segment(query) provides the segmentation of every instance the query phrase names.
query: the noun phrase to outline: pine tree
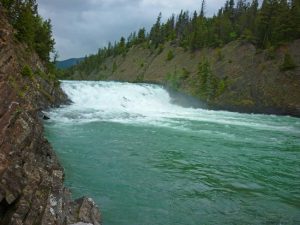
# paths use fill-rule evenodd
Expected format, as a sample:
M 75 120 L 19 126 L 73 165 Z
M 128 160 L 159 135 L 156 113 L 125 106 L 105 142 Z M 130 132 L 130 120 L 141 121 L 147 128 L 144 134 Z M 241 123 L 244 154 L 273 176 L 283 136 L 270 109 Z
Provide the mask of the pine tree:
M 142 43 L 146 40 L 145 29 L 146 28 L 141 28 L 138 32 L 138 38 L 137 36 L 138 40 L 138 43 Z
M 291 15 L 289 6 L 287 0 L 280 0 L 278 6 L 278 15 L 276 16 L 274 26 L 275 26 L 274 31 L 274 37 L 272 38 L 274 43 L 279 43 L 283 41 L 288 41 L 292 39 L 294 33 L 293 26 L 292 16 Z
M 201 9 L 200 13 L 200 17 L 203 17 L 201 18 L 205 17 L 205 7 L 206 5 L 205 0 L 202 0 Z
M 300 6 L 300 0 L 292 0 L 291 3 L 291 19 L 293 30 L 294 32 L 292 36 L 295 40 L 295 38 L 300 38 Z
M 52 37 L 52 30 L 51 21 L 49 20 L 44 21 L 39 15 L 37 9 L 37 5 L 36 0 L 0 0 L 1 4 L 6 9 L 10 23 L 12 24 L 16 31 L 16 38 L 20 41 L 26 43 L 30 50 L 34 50 L 38 53 L 39 57 L 47 63 L 51 60 L 49 54 L 54 51 L 54 40 Z
M 156 49 L 161 42 L 162 42 L 161 25 L 161 19 L 162 15 L 160 12 L 157 18 L 156 22 L 152 27 L 150 33 L 150 38 L 149 36 L 152 45 L 153 45 Z
M 126 42 L 124 37 L 122 36 L 118 44 L 117 45 L 117 53 L 120 54 L 124 54 L 126 51 Z
M 55 42 L 53 38 L 52 37 L 52 28 L 51 21 L 49 20 L 43 21 L 41 17 L 37 17 L 36 20 L 36 24 L 37 24 L 34 36 L 34 48 L 37 52 L 41 59 L 47 62 L 50 60 L 49 52 L 54 52 L 54 46 Z
M 274 31 L 274 27 L 276 11 L 277 1 L 273 0 L 264 0 L 259 14 L 258 23 L 258 39 L 259 43 L 262 47 L 266 47 L 272 44 L 272 36 Z

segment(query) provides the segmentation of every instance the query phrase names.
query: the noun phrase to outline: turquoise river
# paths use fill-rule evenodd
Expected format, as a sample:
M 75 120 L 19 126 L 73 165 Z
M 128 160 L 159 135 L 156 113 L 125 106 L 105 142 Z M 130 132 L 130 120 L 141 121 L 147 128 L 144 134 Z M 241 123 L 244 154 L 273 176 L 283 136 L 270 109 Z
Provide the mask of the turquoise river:
M 205 107 L 197 108 L 191 99 L 170 94 L 161 86 L 149 84 L 136 84 L 112 82 L 78 81 L 62 81 L 62 87 L 73 103 L 47 112 L 51 119 L 45 122 L 45 134 L 55 149 L 65 169 L 66 177 L 65 183 L 72 190 L 74 198 L 85 195 L 93 198 L 100 207 L 104 225 L 245 225 L 249 224 L 284 225 L 300 225 L 300 119 L 287 116 L 244 114 L 222 111 L 205 110 Z

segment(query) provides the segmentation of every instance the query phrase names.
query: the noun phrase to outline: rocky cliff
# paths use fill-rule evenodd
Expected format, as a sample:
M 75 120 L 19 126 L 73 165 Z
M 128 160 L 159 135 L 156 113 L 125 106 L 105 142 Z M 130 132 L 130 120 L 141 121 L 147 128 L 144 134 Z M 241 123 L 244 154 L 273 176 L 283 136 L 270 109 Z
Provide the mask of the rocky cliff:
M 263 50 L 256 48 L 253 44 L 243 41 L 235 41 L 228 44 L 221 48 L 208 48 L 193 52 L 188 51 L 169 43 L 164 46 L 154 50 L 141 45 L 131 47 L 127 53 L 119 56 L 106 58 L 104 62 L 100 62 L 90 71 L 73 70 L 72 76 L 67 78 L 76 79 L 107 80 L 115 80 L 135 82 L 151 82 L 165 84 L 188 94 L 195 96 L 208 104 L 212 109 L 223 109 L 242 112 L 267 113 L 300 116 L 300 40 L 296 40 L 288 44 L 284 44 L 280 47 Z M 287 58 L 292 62 L 287 62 Z
M 16 41 L 14 37 L 14 30 L 9 24 L 0 7 L 0 225 L 30 225 L 71 224 L 79 222 L 96 224 L 100 223 L 100 216 L 97 207 L 91 198 L 83 198 L 73 201 L 68 189 L 63 186 L 64 172 L 53 150 L 43 134 L 42 117 L 41 109 L 56 106 L 66 101 L 66 97 L 59 87 L 59 83 L 53 76 L 46 74 L 44 66 L 37 56 L 24 45 Z

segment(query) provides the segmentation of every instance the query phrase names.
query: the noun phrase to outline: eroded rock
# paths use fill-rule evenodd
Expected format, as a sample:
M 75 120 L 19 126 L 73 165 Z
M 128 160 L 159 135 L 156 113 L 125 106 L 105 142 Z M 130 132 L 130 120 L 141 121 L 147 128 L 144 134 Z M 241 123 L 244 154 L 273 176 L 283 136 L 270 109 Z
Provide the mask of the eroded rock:
M 28 78 L 22 76 L 20 72 L 25 64 L 30 66 L 34 70 L 44 70 L 43 64 L 34 52 L 29 57 L 27 47 L 15 41 L 13 30 L 7 21 L 0 5 L 0 126 L 0 225 L 46 225 L 91 224 L 98 225 L 100 220 L 99 210 L 92 200 L 88 198 L 81 198 L 72 202 L 70 191 L 63 186 L 64 173 L 55 153 L 48 142 L 44 137 L 40 111 L 46 108 L 59 105 L 67 100 L 66 96 L 54 81 L 46 81 L 40 77 Z

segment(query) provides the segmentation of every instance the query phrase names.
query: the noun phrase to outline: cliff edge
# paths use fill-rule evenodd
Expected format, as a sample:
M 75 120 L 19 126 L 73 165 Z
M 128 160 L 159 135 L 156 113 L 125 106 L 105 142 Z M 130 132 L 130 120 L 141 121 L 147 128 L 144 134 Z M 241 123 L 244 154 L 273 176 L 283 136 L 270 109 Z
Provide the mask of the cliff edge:
M 63 187 L 64 171 L 48 141 L 44 138 L 42 122 L 43 115 L 40 110 L 50 107 L 56 106 L 68 100 L 62 91 L 56 78 L 46 73 L 45 67 L 37 55 L 30 50 L 25 44 L 21 44 L 15 39 L 14 30 L 8 22 L 0 5 L 0 225 L 38 225 L 86 223 L 100 224 L 100 215 L 97 207 L 91 198 L 83 198 L 72 201 L 69 189 Z

